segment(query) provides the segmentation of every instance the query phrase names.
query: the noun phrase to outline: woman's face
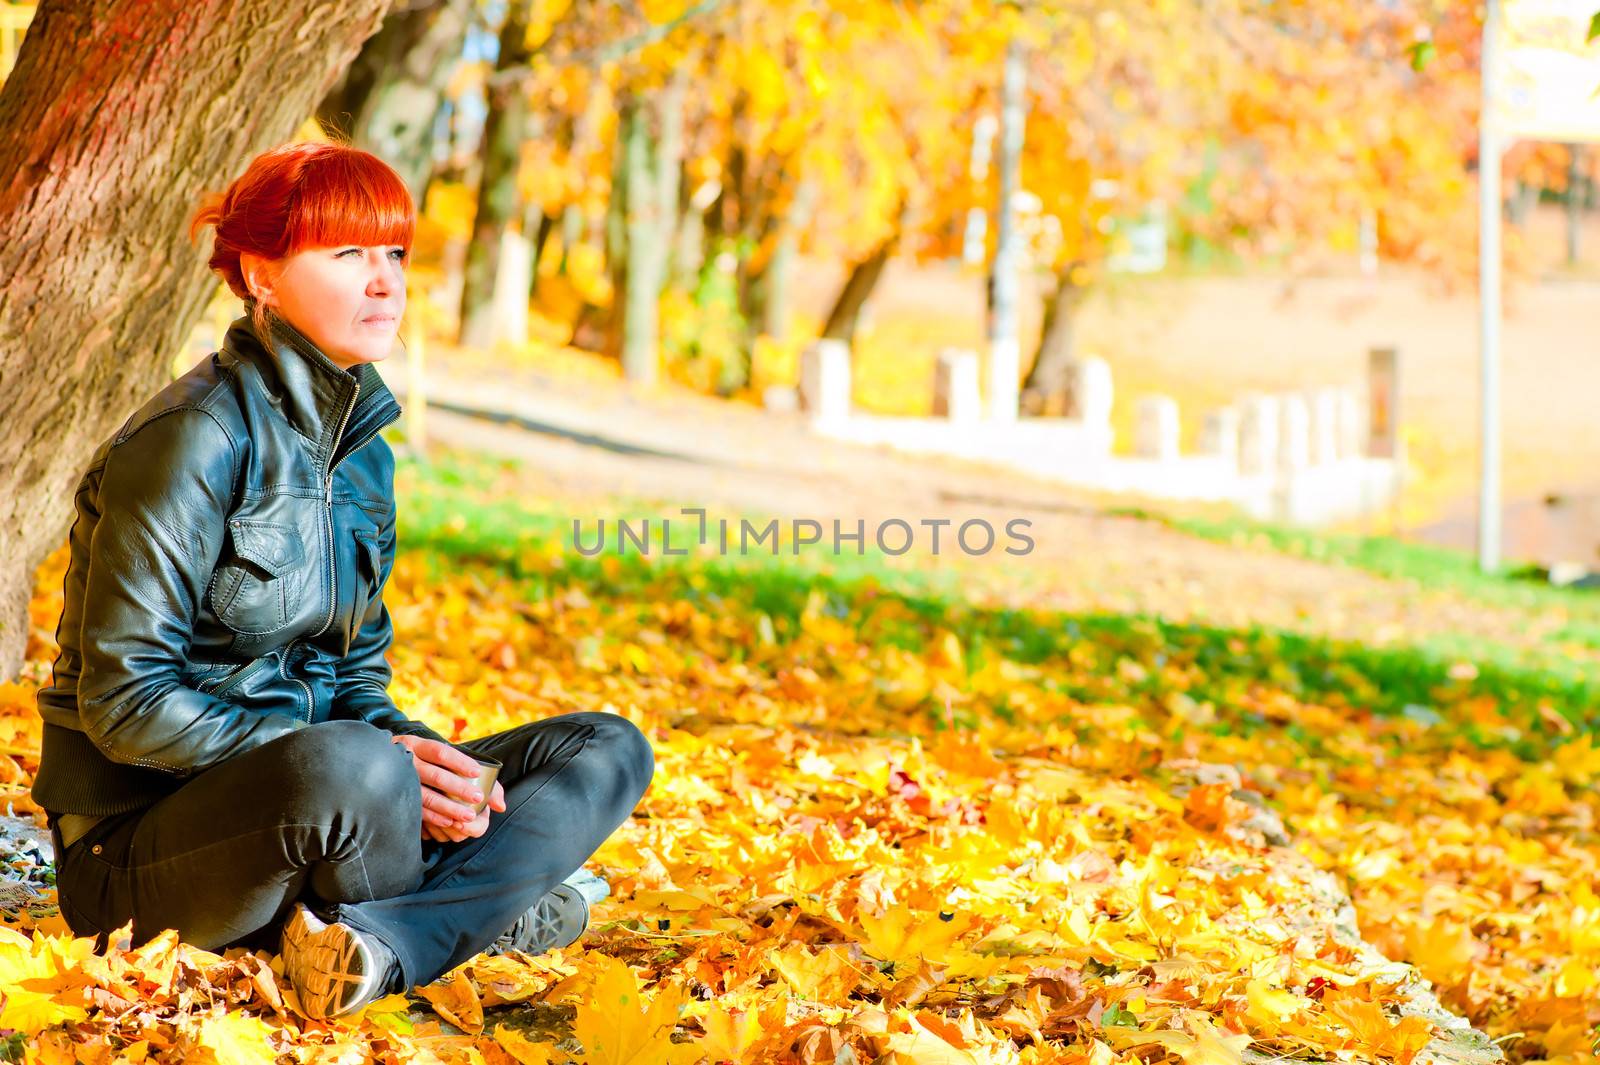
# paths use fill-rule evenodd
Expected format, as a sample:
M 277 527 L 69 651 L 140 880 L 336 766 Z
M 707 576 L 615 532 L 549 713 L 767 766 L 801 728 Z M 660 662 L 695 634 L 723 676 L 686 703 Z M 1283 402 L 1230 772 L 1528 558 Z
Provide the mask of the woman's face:
M 241 264 L 247 283 L 258 300 L 289 321 L 336 363 L 346 369 L 358 363 L 380 361 L 390 354 L 406 304 L 404 248 L 399 245 L 369 246 L 347 245 L 304 249 L 274 262 L 249 253 L 241 253 Z

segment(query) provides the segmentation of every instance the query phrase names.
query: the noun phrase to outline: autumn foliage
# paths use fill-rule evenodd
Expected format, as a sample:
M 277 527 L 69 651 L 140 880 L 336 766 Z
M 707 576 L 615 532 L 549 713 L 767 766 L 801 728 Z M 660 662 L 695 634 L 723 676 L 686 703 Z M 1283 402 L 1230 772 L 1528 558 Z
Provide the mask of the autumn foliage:
M 1240 1063 L 1278 1058 L 1363 1061 L 1492 1060 L 1494 1048 L 1453 1031 L 1428 1007 L 1419 975 L 1517 1061 L 1592 1062 L 1600 998 L 1600 845 L 1594 838 L 1600 758 L 1591 710 L 1510 687 L 1491 693 L 1472 667 L 1438 668 L 1429 707 L 1410 705 L 1373 653 L 1264 631 L 1215 630 L 1130 616 L 1062 614 L 1016 599 L 996 603 L 974 567 L 964 602 L 913 589 L 894 571 L 848 580 L 803 562 L 740 571 L 705 556 L 678 563 L 570 554 L 555 531 L 566 517 L 515 467 L 438 481 L 401 468 L 406 527 L 388 598 L 397 628 L 394 693 L 403 709 L 458 739 L 572 709 L 625 714 L 656 744 L 658 773 L 638 811 L 592 861 L 614 887 L 580 946 L 540 956 L 478 957 L 427 988 L 375 1002 L 348 1022 L 306 1023 L 285 1006 L 286 986 L 270 955 L 195 951 L 169 933 L 135 950 L 96 955 L 44 904 L 12 914 L 0 930 L 0 1023 L 30 1044 L 30 1062 L 125 1061 L 665 1062 Z M 30 694 L 48 669 L 60 571 L 40 573 L 30 677 L 0 691 L 12 802 L 23 808 L 39 727 Z M 1027 595 L 1049 596 L 1052 576 L 1032 567 Z

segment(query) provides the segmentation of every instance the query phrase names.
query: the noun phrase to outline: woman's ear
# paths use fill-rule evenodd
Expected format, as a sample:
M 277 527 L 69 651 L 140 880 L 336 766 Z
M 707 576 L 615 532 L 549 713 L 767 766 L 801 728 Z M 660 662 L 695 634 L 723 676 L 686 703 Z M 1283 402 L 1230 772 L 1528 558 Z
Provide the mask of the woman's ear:
M 272 305 L 272 287 L 271 270 L 266 260 L 250 252 L 243 252 L 240 256 L 240 265 L 247 287 L 257 301 L 265 305 Z

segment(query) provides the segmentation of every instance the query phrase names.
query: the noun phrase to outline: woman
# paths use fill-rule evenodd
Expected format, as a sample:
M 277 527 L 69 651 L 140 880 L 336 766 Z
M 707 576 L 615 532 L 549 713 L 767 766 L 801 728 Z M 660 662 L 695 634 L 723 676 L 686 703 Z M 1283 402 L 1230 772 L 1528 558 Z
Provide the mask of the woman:
M 373 364 L 390 352 L 406 303 L 404 271 L 416 214 L 401 178 L 377 157 L 341 144 L 290 143 L 261 154 L 223 194 L 207 196 L 189 228 L 216 227 L 210 266 L 247 305 L 218 351 L 156 394 L 96 450 L 78 489 L 53 681 L 38 694 L 45 735 L 33 794 L 53 829 L 62 914 L 75 933 L 105 937 L 131 920 L 134 945 L 170 927 L 203 949 L 277 944 L 303 1013 L 319 1019 L 348 1014 L 379 996 L 430 981 L 482 951 L 542 950 L 576 941 L 605 885 L 580 865 L 629 815 L 653 776 L 653 752 L 640 730 L 616 714 L 568 713 L 455 745 L 399 711 L 387 692 L 392 625 L 382 597 L 395 552 L 392 450 L 378 433 L 401 413 Z M 483 811 L 474 753 L 504 763 Z

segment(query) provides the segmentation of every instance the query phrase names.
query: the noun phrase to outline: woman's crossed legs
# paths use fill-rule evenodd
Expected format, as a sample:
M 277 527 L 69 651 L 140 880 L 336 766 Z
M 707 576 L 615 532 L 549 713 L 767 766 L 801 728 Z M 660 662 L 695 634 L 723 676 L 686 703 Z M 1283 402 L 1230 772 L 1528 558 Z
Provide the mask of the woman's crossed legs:
M 144 810 L 103 820 L 58 861 L 57 880 L 66 919 L 77 933 L 106 935 L 132 918 L 135 945 L 175 927 L 184 941 L 213 951 L 237 944 L 270 949 L 297 899 L 384 940 L 398 956 L 407 987 L 428 982 L 483 950 L 526 909 L 582 864 L 633 811 L 653 775 L 654 757 L 648 741 L 632 723 L 614 714 L 580 711 L 532 722 L 457 745 L 499 759 L 507 810 L 492 813 L 485 834 L 453 844 L 422 839 L 420 786 L 411 755 L 388 732 L 360 720 L 317 723 L 252 749 L 193 778 L 177 791 Z

